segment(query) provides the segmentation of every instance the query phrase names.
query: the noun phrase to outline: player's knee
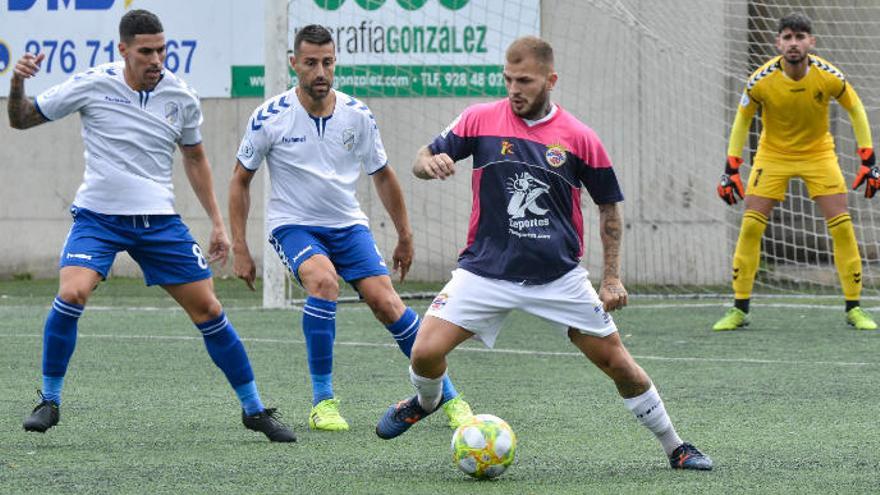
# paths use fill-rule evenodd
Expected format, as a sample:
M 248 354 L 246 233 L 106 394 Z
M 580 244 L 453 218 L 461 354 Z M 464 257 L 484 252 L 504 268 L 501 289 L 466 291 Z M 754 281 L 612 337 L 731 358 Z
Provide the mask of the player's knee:
M 192 320 L 196 323 L 201 323 L 213 320 L 220 317 L 223 313 L 222 305 L 216 297 L 211 297 L 203 300 L 186 308 Z
M 208 320 L 214 319 L 219 317 L 223 312 L 222 304 L 215 298 L 212 298 L 212 300 L 205 303 L 203 307 L 204 314 Z
M 92 291 L 92 288 L 83 286 L 71 285 L 60 286 L 58 297 L 62 300 L 67 303 L 83 306 L 85 305 Z
M 326 300 L 333 301 L 337 300 L 339 296 L 339 286 L 338 279 L 335 273 L 324 273 L 314 276 L 307 284 L 307 289 L 310 295 Z
M 437 363 L 442 361 L 444 357 L 443 353 L 426 341 L 417 339 L 415 342 L 411 351 L 411 362 L 414 369 L 429 369 L 434 367 Z
M 371 309 L 375 317 L 381 322 L 386 325 L 394 323 L 401 317 L 405 310 L 405 306 L 399 296 L 392 290 L 384 291 L 381 294 L 364 298 Z
M 619 385 L 623 384 L 631 386 L 650 386 L 650 380 L 647 375 L 635 361 L 628 356 L 624 357 L 615 357 L 608 360 L 606 371 L 609 376 Z

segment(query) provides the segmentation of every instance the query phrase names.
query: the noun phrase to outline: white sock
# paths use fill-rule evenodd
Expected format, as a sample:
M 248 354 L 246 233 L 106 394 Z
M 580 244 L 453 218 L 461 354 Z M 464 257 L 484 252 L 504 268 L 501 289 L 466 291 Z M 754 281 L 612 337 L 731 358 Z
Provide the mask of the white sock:
M 417 390 L 418 398 L 420 405 L 425 411 L 432 412 L 437 408 L 442 397 L 442 384 L 443 380 L 446 375 L 445 373 L 439 377 L 434 379 L 423 377 L 416 374 L 410 366 L 409 370 L 411 382 Z
M 632 412 L 640 423 L 654 433 L 667 455 L 671 455 L 674 450 L 683 443 L 681 439 L 676 432 L 667 413 L 663 402 L 653 384 L 649 390 L 638 396 L 631 398 L 624 398 L 625 407 Z

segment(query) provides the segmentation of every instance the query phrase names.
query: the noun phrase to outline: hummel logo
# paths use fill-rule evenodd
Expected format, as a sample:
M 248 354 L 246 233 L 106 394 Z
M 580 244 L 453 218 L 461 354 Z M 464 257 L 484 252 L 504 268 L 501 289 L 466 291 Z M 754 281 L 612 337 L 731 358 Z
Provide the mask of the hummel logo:
M 859 272 L 857 272 L 853 274 L 853 279 L 854 283 L 861 283 L 861 273 Z
M 732 276 L 733 280 L 737 280 L 739 271 L 741 269 L 737 268 L 733 268 L 733 274 Z

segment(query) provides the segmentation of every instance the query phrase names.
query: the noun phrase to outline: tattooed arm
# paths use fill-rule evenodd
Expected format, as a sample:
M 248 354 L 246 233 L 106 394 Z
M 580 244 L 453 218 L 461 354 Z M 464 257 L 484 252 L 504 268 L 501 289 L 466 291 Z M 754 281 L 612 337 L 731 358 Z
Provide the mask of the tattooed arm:
M 39 70 L 39 65 L 45 56 L 44 52 L 37 56 L 27 53 L 16 63 L 10 83 L 10 89 L 8 103 L 8 116 L 11 127 L 18 129 L 26 129 L 47 122 L 37 109 L 33 101 L 26 97 L 24 87 L 24 80 L 36 75 Z
M 623 229 L 622 214 L 617 203 L 599 205 L 600 227 L 600 235 L 603 247 L 604 262 L 603 276 L 600 288 L 599 295 L 607 312 L 624 307 L 627 303 L 627 292 L 620 280 L 620 253 Z

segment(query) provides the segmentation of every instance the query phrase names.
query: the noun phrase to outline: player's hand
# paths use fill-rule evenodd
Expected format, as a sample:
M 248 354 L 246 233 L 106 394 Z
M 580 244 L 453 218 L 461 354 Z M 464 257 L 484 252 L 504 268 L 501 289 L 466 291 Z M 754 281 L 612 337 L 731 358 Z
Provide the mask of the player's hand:
M 31 53 L 25 53 L 16 63 L 13 70 L 13 77 L 22 80 L 34 77 L 39 72 L 41 63 L 45 57 L 45 53 L 40 53 L 38 56 Z
M 880 167 L 877 166 L 873 148 L 861 148 L 857 151 L 861 159 L 861 166 L 852 185 L 852 189 L 856 190 L 864 183 L 866 184 L 865 193 L 865 198 L 872 198 L 880 188 Z
M 242 279 L 246 284 L 250 290 L 255 291 L 256 266 L 246 246 L 242 248 L 237 248 L 234 254 L 233 269 L 235 277 Z
M 221 267 L 225 266 L 228 257 L 231 244 L 224 228 L 220 227 L 213 227 L 211 234 L 210 243 L 207 260 L 207 261 L 212 264 L 218 261 Z
M 455 174 L 455 162 L 445 153 L 440 153 L 434 155 L 424 163 L 424 170 L 430 178 L 443 180 Z
M 627 305 L 628 294 L 621 281 L 616 278 L 607 278 L 602 281 L 599 293 L 599 297 L 603 304 L 605 311 L 613 311 L 622 308 Z
M 399 275 L 399 281 L 403 282 L 411 266 L 413 260 L 414 252 L 412 237 L 402 237 L 399 239 L 394 251 L 392 258 L 393 262 L 393 271 Z
M 736 195 L 738 195 L 740 199 L 744 199 L 744 189 L 739 172 L 739 167 L 743 162 L 742 158 L 728 155 L 724 173 L 721 177 L 717 189 L 718 196 L 729 205 L 733 205 L 737 203 Z

